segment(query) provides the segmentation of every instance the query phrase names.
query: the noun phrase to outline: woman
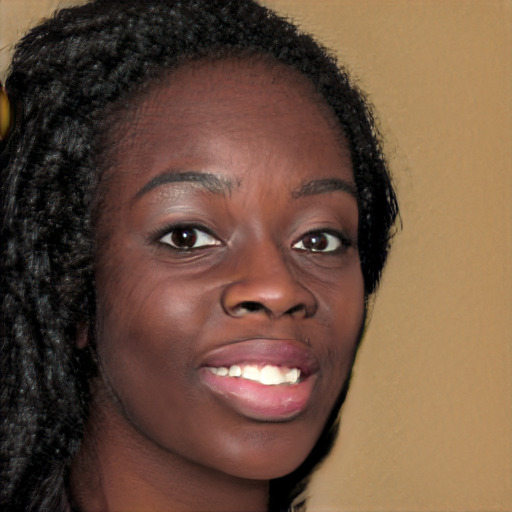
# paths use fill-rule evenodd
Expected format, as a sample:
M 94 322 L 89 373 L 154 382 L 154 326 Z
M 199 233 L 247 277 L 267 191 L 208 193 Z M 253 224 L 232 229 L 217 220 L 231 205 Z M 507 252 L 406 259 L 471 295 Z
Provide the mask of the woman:
M 287 510 L 297 501 L 312 470 L 328 452 L 336 433 L 336 418 L 346 392 L 350 371 L 364 325 L 367 300 L 375 290 L 385 261 L 397 205 L 370 113 L 363 99 L 329 54 L 296 28 L 253 1 L 100 0 L 62 12 L 30 32 L 19 45 L 5 86 L 17 118 L 2 148 L 2 483 L 2 510 Z

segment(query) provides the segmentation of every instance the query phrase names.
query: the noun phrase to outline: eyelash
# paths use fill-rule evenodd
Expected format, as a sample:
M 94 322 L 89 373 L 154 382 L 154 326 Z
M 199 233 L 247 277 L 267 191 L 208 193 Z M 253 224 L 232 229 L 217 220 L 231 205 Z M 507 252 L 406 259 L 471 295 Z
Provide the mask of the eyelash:
M 307 252 L 315 254 L 338 254 L 344 251 L 350 247 L 354 246 L 354 242 L 342 233 L 334 230 L 326 229 L 317 229 L 303 233 L 291 247 L 302 252 Z M 310 243 L 311 241 L 314 245 L 316 239 L 327 243 L 327 247 L 318 249 L 309 249 L 303 245 L 309 236 Z M 338 243 L 335 247 L 328 250 L 324 250 L 332 243 Z M 296 247 L 301 243 L 303 247 Z M 323 240 L 319 238 L 323 236 Z
M 157 231 L 149 237 L 151 240 L 179 252 L 189 252 L 195 250 L 223 245 L 223 242 L 209 229 L 201 225 L 193 224 L 178 224 L 171 225 Z M 291 248 L 301 252 L 305 252 L 313 254 L 338 254 L 355 245 L 353 241 L 342 233 L 334 230 L 326 229 L 317 229 L 303 233 L 292 245 Z M 176 243 L 172 243 L 171 237 L 178 233 L 179 229 L 185 232 L 193 232 L 190 238 L 191 243 L 191 247 L 178 247 Z M 309 249 L 304 246 L 305 242 L 315 244 L 327 243 L 326 247 L 315 248 Z M 212 241 L 199 246 L 195 246 L 196 242 L 206 237 Z M 338 245 L 325 251 L 333 243 Z M 300 243 L 303 247 L 297 247 Z M 169 240 L 165 240 L 168 236 Z
M 194 250 L 215 246 L 219 246 L 223 244 L 218 237 L 210 230 L 201 225 L 191 224 L 177 224 L 168 226 L 155 232 L 150 238 L 160 244 L 167 246 L 176 251 L 183 252 L 188 252 Z M 194 238 L 190 238 L 193 246 L 190 247 L 179 247 L 175 244 L 171 243 L 171 240 L 167 241 L 163 240 L 167 237 L 171 238 L 175 234 L 180 230 L 183 232 L 193 232 Z M 206 237 L 212 240 L 212 243 L 205 243 L 197 247 L 194 246 L 197 242 L 197 239 L 205 238 Z

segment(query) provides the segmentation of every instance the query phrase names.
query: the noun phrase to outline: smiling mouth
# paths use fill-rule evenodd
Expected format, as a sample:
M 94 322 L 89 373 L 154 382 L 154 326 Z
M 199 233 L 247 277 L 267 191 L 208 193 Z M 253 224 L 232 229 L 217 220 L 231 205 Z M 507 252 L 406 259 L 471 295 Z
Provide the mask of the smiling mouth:
M 208 353 L 201 362 L 198 369 L 201 382 L 212 392 L 216 399 L 229 408 L 248 419 L 267 422 L 276 422 L 288 421 L 305 412 L 311 406 L 319 377 L 319 364 L 311 348 L 296 340 L 270 339 L 249 339 L 220 346 Z
M 208 370 L 215 375 L 228 378 L 244 379 L 257 382 L 266 386 L 289 385 L 297 384 L 300 380 L 302 371 L 298 368 L 283 367 L 269 364 L 263 366 L 252 364 L 235 364 L 228 367 L 223 366 L 219 367 L 207 367 Z

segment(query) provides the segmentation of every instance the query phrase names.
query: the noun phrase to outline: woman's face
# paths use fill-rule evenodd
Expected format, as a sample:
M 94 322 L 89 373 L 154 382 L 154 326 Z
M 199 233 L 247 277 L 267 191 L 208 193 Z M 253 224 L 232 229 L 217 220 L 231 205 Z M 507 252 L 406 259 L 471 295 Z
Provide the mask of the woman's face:
M 114 152 L 114 163 L 103 182 L 105 194 L 98 229 L 97 290 L 97 345 L 100 362 L 99 406 L 116 427 L 105 435 L 128 444 L 139 459 L 155 457 L 173 463 L 199 465 L 242 478 L 271 479 L 293 471 L 311 451 L 349 374 L 364 316 L 364 289 L 357 246 L 358 212 L 350 155 L 333 118 L 302 77 L 280 67 L 272 69 L 263 63 L 229 62 L 190 65 L 174 72 L 166 84 L 147 97 L 132 119 L 117 130 L 123 137 Z

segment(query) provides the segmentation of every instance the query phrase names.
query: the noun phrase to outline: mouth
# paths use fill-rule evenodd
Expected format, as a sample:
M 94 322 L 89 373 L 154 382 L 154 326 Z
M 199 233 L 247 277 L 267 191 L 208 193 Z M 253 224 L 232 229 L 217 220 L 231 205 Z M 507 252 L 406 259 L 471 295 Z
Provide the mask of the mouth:
M 302 371 L 298 368 L 281 367 L 273 365 L 266 365 L 262 367 L 254 364 L 237 364 L 229 367 L 207 367 L 208 370 L 215 375 L 223 377 L 245 379 L 256 382 L 266 386 L 285 385 L 290 385 L 295 384 L 299 381 Z
M 289 421 L 302 413 L 308 406 L 311 401 L 319 366 L 311 350 L 303 344 L 294 340 L 250 339 L 222 346 L 208 353 L 199 369 L 200 380 L 215 397 L 234 411 L 252 420 L 272 422 Z

